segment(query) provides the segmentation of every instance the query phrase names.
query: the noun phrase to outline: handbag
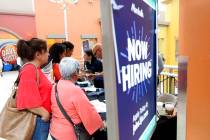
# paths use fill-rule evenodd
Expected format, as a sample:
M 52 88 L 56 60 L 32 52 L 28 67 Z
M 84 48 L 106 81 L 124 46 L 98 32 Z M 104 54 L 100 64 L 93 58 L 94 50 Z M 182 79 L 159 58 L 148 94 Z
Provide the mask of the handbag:
M 20 74 L 19 74 L 17 79 L 14 84 L 11 95 L 7 101 L 0 115 L 0 137 L 4 138 L 8 140 L 31 140 L 33 135 L 36 123 L 36 115 L 29 111 L 25 110 L 18 110 L 16 107 L 16 95 L 20 78 Z M 39 83 L 39 77 L 37 68 L 35 67 L 36 68 L 37 84 Z M 26 63 L 22 68 L 26 65 L 30 63 Z
M 89 135 L 89 134 L 85 128 L 83 124 L 84 123 L 74 124 L 70 117 L 66 112 L 60 101 L 57 88 L 57 83 L 55 86 L 55 91 L 56 101 L 61 112 L 65 118 L 73 127 L 77 138 L 77 140 L 91 140 L 91 135 Z

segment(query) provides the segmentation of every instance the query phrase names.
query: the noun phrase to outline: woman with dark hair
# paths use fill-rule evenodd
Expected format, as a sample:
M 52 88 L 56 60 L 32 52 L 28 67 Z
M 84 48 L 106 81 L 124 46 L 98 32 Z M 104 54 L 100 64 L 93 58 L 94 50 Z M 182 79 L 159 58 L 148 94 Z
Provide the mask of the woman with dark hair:
M 84 64 L 85 70 L 87 70 L 91 72 L 92 73 L 102 72 L 103 70 L 102 62 L 97 59 L 94 55 L 91 49 L 87 50 L 85 50 L 84 53 L 84 60 L 85 60 Z
M 85 71 L 92 74 L 88 74 L 89 79 L 92 79 L 94 83 L 94 86 L 98 88 L 104 88 L 104 83 L 103 76 L 102 71 L 103 73 L 103 67 L 102 62 L 95 57 L 92 51 L 93 50 L 85 50 L 84 54 L 84 58 L 85 62 L 84 63 Z
M 48 62 L 48 58 L 47 45 L 45 41 L 38 39 L 32 39 L 28 41 L 23 40 L 19 40 L 17 44 L 17 52 L 18 56 L 22 59 L 25 64 L 22 68 L 19 75 L 20 80 L 19 81 L 17 92 L 16 101 L 16 105 L 19 110 L 27 110 L 32 112 L 37 115 L 35 129 L 33 135 L 32 140 L 47 140 L 49 131 L 50 120 L 51 108 L 51 93 L 52 85 L 42 72 L 40 68 L 40 66 Z
M 61 75 L 59 69 L 59 64 L 62 58 L 65 57 L 66 53 L 66 46 L 61 43 L 57 43 L 53 44 L 49 51 L 50 55 L 49 57 L 49 61 L 53 60 L 52 61 L 53 65 L 53 75 L 55 79 L 55 83 L 56 82 L 61 79 Z
M 74 47 L 74 46 L 71 42 L 67 41 L 63 42 L 62 44 L 66 46 L 66 57 L 71 57 L 73 53 Z

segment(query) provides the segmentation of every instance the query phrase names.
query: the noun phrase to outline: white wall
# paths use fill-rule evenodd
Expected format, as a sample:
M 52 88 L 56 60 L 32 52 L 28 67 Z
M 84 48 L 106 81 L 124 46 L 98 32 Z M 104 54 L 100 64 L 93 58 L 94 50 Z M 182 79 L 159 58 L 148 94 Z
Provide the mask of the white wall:
M 35 14 L 34 5 L 34 0 L 0 0 L 0 13 L 4 13 L 19 14 L 33 15 Z

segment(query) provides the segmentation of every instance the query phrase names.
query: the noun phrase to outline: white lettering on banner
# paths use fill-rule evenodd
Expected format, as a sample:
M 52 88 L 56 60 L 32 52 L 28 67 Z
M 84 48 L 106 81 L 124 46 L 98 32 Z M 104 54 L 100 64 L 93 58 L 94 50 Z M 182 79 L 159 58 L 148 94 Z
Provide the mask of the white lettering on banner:
M 141 79 L 139 75 L 140 71 L 140 68 L 138 64 L 134 64 L 134 70 L 135 80 L 134 78 L 135 82 L 135 86 L 136 85 L 142 81 L 139 79 Z M 139 76 L 136 76 L 137 75 Z
M 128 44 L 128 60 L 129 62 L 133 60 L 133 61 L 138 60 L 146 60 L 147 58 L 148 46 L 148 42 L 144 41 L 137 40 L 128 38 L 127 40 Z
M 139 109 L 135 115 L 133 115 L 133 136 L 134 136 L 138 128 L 143 124 L 144 120 L 148 117 L 149 113 L 148 108 L 149 108 L 148 104 L 149 105 L 147 101 L 146 104 Z
M 130 75 L 131 71 L 130 73 L 130 65 L 126 65 L 128 66 L 124 66 L 122 67 L 123 79 L 123 91 L 127 91 L 126 90 L 127 85 L 129 89 L 131 88 Z
M 136 7 L 136 6 L 133 2 L 131 6 L 131 11 L 135 14 L 143 18 L 144 18 L 144 15 L 143 10 L 138 7 Z
M 147 60 L 147 61 L 145 62 L 134 64 L 130 64 L 126 66 L 123 66 L 121 67 L 122 71 L 123 91 L 123 92 L 127 91 L 127 90 L 152 77 L 152 61 L 146 59 L 148 59 L 148 42 L 144 41 L 136 40 L 137 39 L 132 39 L 128 37 L 127 39 L 128 49 L 128 61 L 130 62 L 134 61 Z
M 122 66 L 122 74 L 123 88 L 123 92 L 127 91 L 127 89 L 131 89 L 130 88 L 135 86 L 144 81 L 152 77 L 152 74 L 151 61 L 148 61 L 148 62 L 136 64 L 132 65 Z

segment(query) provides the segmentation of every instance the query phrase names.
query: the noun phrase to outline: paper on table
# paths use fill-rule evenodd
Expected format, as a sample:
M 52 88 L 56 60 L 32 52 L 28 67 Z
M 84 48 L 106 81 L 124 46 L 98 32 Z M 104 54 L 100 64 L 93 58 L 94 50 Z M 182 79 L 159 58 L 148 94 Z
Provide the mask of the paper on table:
M 98 89 L 93 86 L 89 87 L 84 87 L 83 89 L 86 91 L 93 92 L 97 92 L 95 91 Z
M 98 113 L 106 112 L 106 104 L 102 102 L 101 102 L 98 100 L 94 100 L 90 101 L 91 103 L 95 108 Z
M 84 81 L 80 82 L 78 80 L 77 83 L 78 85 L 82 85 L 86 87 L 90 86 L 92 84 L 88 81 Z
M 87 81 L 80 81 L 82 82 L 78 81 L 76 82 L 79 84 L 89 84 L 91 82 Z

